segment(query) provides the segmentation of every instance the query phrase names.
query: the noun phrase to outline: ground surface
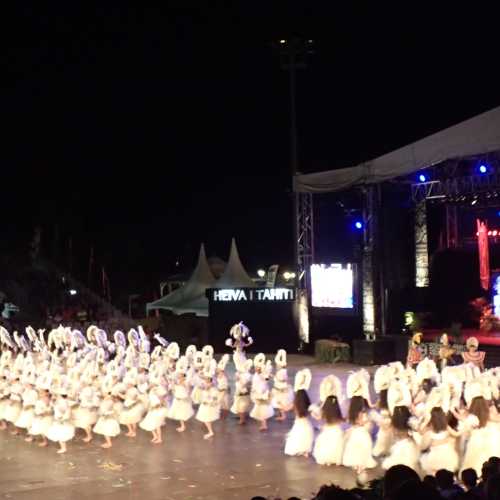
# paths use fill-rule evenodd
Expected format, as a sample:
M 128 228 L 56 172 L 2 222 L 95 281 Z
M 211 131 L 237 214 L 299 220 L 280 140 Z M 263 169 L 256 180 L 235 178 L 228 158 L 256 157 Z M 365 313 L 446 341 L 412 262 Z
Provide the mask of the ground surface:
M 23 439 L 5 432 L 0 432 L 0 497 L 18 500 L 66 500 L 70 499 L 113 500 L 117 499 L 168 500 L 198 499 L 203 500 L 248 499 L 255 495 L 308 498 L 323 484 L 332 482 L 347 487 L 355 486 L 355 475 L 351 470 L 340 467 L 323 467 L 316 465 L 312 459 L 286 457 L 283 453 L 283 445 L 286 433 L 292 424 L 291 416 L 287 422 L 271 422 L 268 433 L 259 433 L 255 421 L 239 427 L 233 418 L 215 424 L 216 438 L 204 442 L 202 424 L 194 420 L 189 421 L 187 431 L 183 434 L 175 433 L 175 422 L 168 421 L 164 431 L 164 444 L 155 446 L 149 443 L 150 436 L 141 430 L 133 441 L 123 435 L 115 439 L 112 450 L 99 449 L 100 438 L 87 446 L 78 439 L 71 442 L 65 455 L 57 455 L 54 443 L 44 449 L 23 441 Z M 316 402 L 319 382 L 323 376 L 333 372 L 344 379 L 350 369 L 357 368 L 347 364 L 329 365 L 314 364 L 313 359 L 305 356 L 289 356 L 289 370 L 291 377 L 299 367 L 309 366 L 314 374 L 310 392 L 311 400 Z

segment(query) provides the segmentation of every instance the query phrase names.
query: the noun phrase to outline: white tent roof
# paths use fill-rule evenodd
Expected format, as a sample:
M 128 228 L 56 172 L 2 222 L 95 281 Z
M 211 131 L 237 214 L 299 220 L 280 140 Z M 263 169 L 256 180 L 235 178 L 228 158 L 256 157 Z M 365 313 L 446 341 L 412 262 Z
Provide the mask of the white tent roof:
M 223 274 L 215 283 L 212 288 L 220 288 L 229 289 L 234 288 L 255 287 L 256 285 L 252 279 L 249 276 L 243 266 L 240 259 L 236 244 L 234 237 L 231 243 L 231 247 L 229 259 Z
M 185 285 L 160 299 L 146 305 L 146 312 L 157 309 L 166 309 L 178 314 L 193 312 L 201 316 L 208 316 L 208 300 L 205 294 L 206 289 L 213 287 L 215 283 L 215 279 L 208 264 L 203 243 L 201 246 L 197 265 L 190 278 Z
M 482 154 L 500 150 L 500 106 L 489 111 L 434 134 L 416 142 L 375 159 L 352 167 L 310 174 L 297 175 L 294 179 L 294 190 L 300 192 L 322 193 L 338 191 L 362 184 L 377 183 L 409 174 L 449 159 Z

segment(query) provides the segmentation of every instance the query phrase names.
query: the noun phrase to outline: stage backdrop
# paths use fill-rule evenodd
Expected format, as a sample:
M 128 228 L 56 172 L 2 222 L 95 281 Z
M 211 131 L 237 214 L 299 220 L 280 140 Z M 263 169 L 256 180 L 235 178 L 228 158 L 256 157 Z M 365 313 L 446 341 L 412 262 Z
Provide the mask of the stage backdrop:
M 275 353 L 279 348 L 284 348 L 291 352 L 296 352 L 299 344 L 299 340 L 293 316 L 293 308 L 295 296 L 295 288 L 241 288 L 239 289 L 207 289 L 207 296 L 209 300 L 209 337 L 208 342 L 214 346 L 216 352 L 226 352 L 225 340 L 229 337 L 229 330 L 233 324 L 243 321 L 249 328 L 255 343 L 247 350 L 254 352 Z

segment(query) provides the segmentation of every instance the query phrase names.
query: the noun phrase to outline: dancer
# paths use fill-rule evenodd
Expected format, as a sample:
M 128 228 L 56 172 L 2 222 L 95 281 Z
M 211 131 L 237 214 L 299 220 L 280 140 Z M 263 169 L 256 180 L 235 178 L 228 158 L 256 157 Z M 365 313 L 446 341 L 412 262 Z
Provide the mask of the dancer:
M 456 445 L 456 440 L 457 434 L 448 424 L 447 413 L 449 409 L 450 396 L 446 386 L 434 387 L 428 397 L 426 405 L 426 412 L 425 419 L 421 427 L 423 434 L 421 448 L 430 450 L 421 456 L 420 461 L 421 466 L 424 473 L 434 475 L 439 469 L 445 469 L 455 473 L 458 469 L 459 465 L 459 458 Z
M 229 392 L 229 385 L 228 378 L 225 371 L 227 364 L 229 361 L 229 354 L 224 354 L 217 365 L 216 378 L 216 386 L 218 391 L 219 399 L 219 404 L 221 412 L 221 419 L 224 420 L 229 412 L 230 408 Z
M 387 470 L 393 466 L 398 465 L 406 465 L 416 471 L 419 461 L 420 450 L 414 438 L 414 434 L 411 425 L 417 426 L 416 418 L 412 417 L 410 410 L 411 402 L 411 393 L 406 381 L 396 380 L 391 380 L 387 393 L 388 410 L 391 417 L 391 445 L 388 454 L 381 464 L 383 469 Z
M 67 442 L 73 439 L 75 433 L 75 429 L 71 421 L 71 409 L 68 399 L 67 401 L 68 390 L 64 381 L 59 381 L 59 387 L 56 392 L 58 397 L 54 404 L 53 411 L 53 420 L 46 434 L 47 438 L 51 441 L 59 443 L 60 449 L 56 452 L 59 454 L 66 453 L 67 449 Z
M 117 437 L 120 433 L 120 425 L 118 421 L 118 416 L 115 405 L 116 401 L 112 394 L 112 386 L 109 378 L 103 382 L 105 383 L 102 392 L 103 398 L 100 404 L 98 413 L 99 417 L 93 429 L 93 433 L 102 435 L 104 438 L 104 443 L 100 444 L 103 449 L 112 448 L 112 438 Z
M 423 336 L 422 332 L 418 332 L 413 335 L 408 349 L 407 360 L 407 368 L 415 368 L 418 364 L 423 358 L 422 350 L 420 346 Z
M 152 386 L 149 391 L 149 408 L 147 413 L 143 420 L 139 423 L 139 427 L 144 430 L 152 433 L 151 444 L 162 444 L 162 427 L 165 423 L 165 420 L 167 416 L 167 409 L 164 400 L 166 393 L 157 376 L 153 381 Z
M 185 423 L 194 416 L 194 412 L 189 392 L 189 382 L 187 378 L 187 373 L 189 369 L 189 362 L 187 357 L 183 356 L 176 362 L 176 370 L 173 389 L 173 399 L 168 412 L 168 418 L 179 422 L 179 426 L 176 428 L 177 432 L 184 432 L 186 428 Z
M 372 455 L 373 444 L 369 429 L 369 423 L 367 411 L 370 406 L 369 393 L 369 374 L 364 369 L 350 374 L 347 381 L 347 394 L 350 399 L 349 412 L 349 420 L 351 427 L 346 433 L 343 457 L 341 462 L 344 466 L 353 468 L 359 474 L 364 473 L 366 469 L 375 468 L 377 464 Z
M 309 418 L 309 408 L 311 405 L 309 397 L 307 392 L 309 389 L 312 377 L 311 373 L 309 369 L 303 369 L 296 373 L 294 387 L 295 392 L 294 401 L 294 407 L 295 419 L 292 428 L 287 435 L 284 451 L 286 455 L 297 456 L 299 455 L 308 457 L 312 450 L 314 438 L 314 430 Z
M 320 433 L 316 438 L 312 454 L 316 462 L 320 465 L 341 465 L 344 445 L 344 433 L 342 427 L 343 418 L 340 405 L 343 399 L 342 387 L 339 379 L 333 375 L 329 375 L 323 379 L 320 385 L 320 398 L 321 404 L 319 413 L 315 412 L 312 413 L 315 418 L 321 418 L 324 423 Z
M 241 322 L 240 323 L 233 325 L 230 330 L 230 337 L 226 341 L 226 346 L 233 348 L 233 359 L 235 362 L 235 364 L 244 364 L 246 360 L 245 348 L 253 344 L 253 339 L 249 335 L 249 328 Z
M 24 388 L 22 395 L 22 409 L 17 420 L 15 422 L 15 426 L 19 429 L 25 429 L 27 433 L 24 441 L 31 442 L 33 437 L 28 433 L 34 417 L 34 409 L 38 396 L 37 392 L 34 387 L 36 382 L 35 375 L 34 366 L 30 366 L 26 374 L 22 380 Z
M 250 371 L 253 365 L 253 361 L 249 359 L 242 363 L 240 362 L 240 358 L 236 357 L 234 359 L 236 369 L 234 399 L 230 411 L 234 414 L 238 415 L 239 419 L 238 423 L 242 425 L 246 423 L 246 416 L 250 409 L 251 403 L 250 390 L 251 376 Z
M 294 405 L 294 393 L 288 381 L 288 376 L 286 367 L 287 365 L 287 352 L 283 349 L 279 349 L 275 358 L 275 362 L 277 370 L 274 376 L 274 383 L 272 391 L 272 403 L 274 408 L 279 411 L 280 415 L 276 417 L 276 420 L 282 421 L 286 419 L 287 412 L 293 409 Z
M 374 387 L 375 391 L 379 396 L 377 407 L 378 411 L 373 411 L 370 415 L 373 421 L 377 424 L 378 428 L 375 444 L 373 450 L 373 457 L 379 457 L 384 456 L 388 454 L 391 448 L 393 440 L 393 436 L 391 422 L 391 416 L 389 411 L 387 397 L 389 385 L 395 376 L 395 370 L 391 369 L 388 365 L 382 365 L 376 370 L 374 378 Z
M 204 435 L 204 439 L 208 439 L 214 436 L 213 423 L 220 418 L 220 413 L 219 396 L 218 391 L 213 382 L 217 366 L 216 360 L 207 356 L 204 368 L 202 372 L 202 387 L 201 402 L 196 415 L 197 420 L 205 424 L 208 432 Z
M 122 409 L 119 416 L 119 424 L 127 426 L 127 431 L 126 436 L 132 438 L 136 437 L 137 430 L 137 426 L 143 418 L 146 411 L 143 401 L 141 400 L 139 391 L 136 386 L 137 380 L 137 370 L 134 368 L 128 370 L 127 374 L 124 379 L 125 387 L 126 385 L 125 397 Z
M 254 405 L 250 413 L 250 417 L 260 422 L 259 430 L 263 432 L 267 430 L 267 420 L 274 416 L 274 411 L 271 402 L 271 398 L 268 381 L 268 373 L 266 373 L 266 362 L 265 355 L 259 352 L 254 359 L 254 366 L 255 372 L 252 379 L 251 392 L 251 399 Z

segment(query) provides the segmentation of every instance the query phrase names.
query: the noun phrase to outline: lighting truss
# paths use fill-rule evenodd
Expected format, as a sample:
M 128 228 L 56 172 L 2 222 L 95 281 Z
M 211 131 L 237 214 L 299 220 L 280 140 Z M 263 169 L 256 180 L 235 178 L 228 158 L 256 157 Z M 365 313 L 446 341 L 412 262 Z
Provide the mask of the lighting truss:
M 297 239 L 296 243 L 297 253 L 297 265 L 298 275 L 297 277 L 299 289 L 308 289 L 308 285 L 307 281 L 310 268 L 313 262 L 314 255 L 313 220 L 313 197 L 311 193 L 296 193 L 296 231 Z

